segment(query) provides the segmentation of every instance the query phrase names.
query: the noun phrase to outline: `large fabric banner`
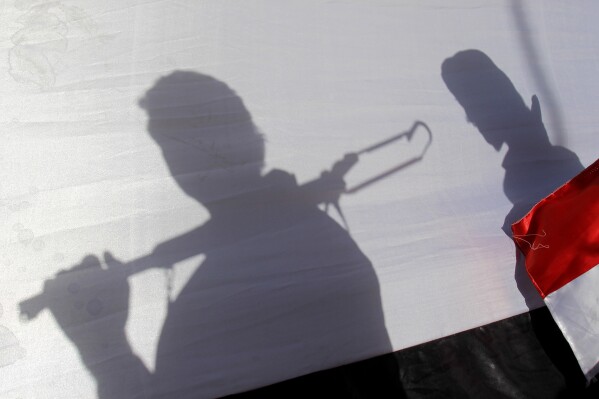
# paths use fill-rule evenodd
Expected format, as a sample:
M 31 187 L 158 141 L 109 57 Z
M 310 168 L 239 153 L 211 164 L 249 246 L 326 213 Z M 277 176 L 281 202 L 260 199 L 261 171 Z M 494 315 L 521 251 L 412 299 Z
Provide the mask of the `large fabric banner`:
M 544 304 L 517 257 L 510 227 L 542 199 L 594 161 L 598 156 L 599 93 L 599 5 L 595 2 L 480 0 L 396 0 L 90 1 L 0 0 L 0 397 L 9 398 L 220 397 L 420 344 L 528 311 Z

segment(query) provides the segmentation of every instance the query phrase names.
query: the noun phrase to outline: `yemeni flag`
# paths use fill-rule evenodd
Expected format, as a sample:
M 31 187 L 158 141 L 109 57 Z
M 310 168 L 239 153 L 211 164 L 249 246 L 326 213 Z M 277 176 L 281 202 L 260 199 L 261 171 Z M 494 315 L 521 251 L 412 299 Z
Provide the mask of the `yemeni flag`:
M 591 380 L 599 371 L 599 159 L 585 170 L 540 202 L 522 219 L 512 225 L 513 237 L 525 257 L 526 268 L 529 275 L 570 345 L 587 379 Z

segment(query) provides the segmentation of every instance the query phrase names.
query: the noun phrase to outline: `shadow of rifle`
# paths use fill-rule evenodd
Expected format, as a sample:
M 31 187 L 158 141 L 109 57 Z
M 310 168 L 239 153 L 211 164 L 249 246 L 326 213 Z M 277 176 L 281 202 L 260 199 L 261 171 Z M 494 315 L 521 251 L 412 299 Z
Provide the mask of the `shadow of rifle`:
M 421 121 L 416 121 L 409 130 L 405 131 L 353 153 L 348 154 L 341 160 L 335 163 L 330 171 L 323 172 L 321 177 L 302 185 L 296 193 L 311 196 L 311 193 L 318 193 L 318 203 L 323 203 L 327 212 L 329 204 L 334 207 L 348 230 L 348 226 L 339 203 L 342 194 L 354 194 L 418 162 L 422 161 L 432 143 L 433 135 L 427 124 Z M 425 130 L 428 139 L 422 151 L 416 156 L 384 171 L 349 188 L 342 187 L 331 183 L 344 180 L 342 179 L 358 161 L 359 157 L 373 152 L 405 138 L 410 142 L 420 127 Z M 71 273 L 88 270 L 94 267 L 98 267 L 99 260 L 94 256 L 88 256 L 83 259 L 82 263 L 67 270 L 60 271 L 53 279 L 47 280 L 41 293 L 20 302 L 19 307 L 22 321 L 32 320 L 51 303 L 53 296 L 46 288 L 52 280 L 59 280 L 64 276 Z M 169 270 L 174 264 L 197 254 L 186 251 L 180 251 L 179 256 L 169 258 L 169 266 L 165 266 L 155 251 L 149 254 L 137 258 L 124 264 L 116 261 L 107 251 L 104 255 L 104 259 L 107 266 L 111 264 L 114 271 L 114 263 L 124 266 L 119 269 L 125 278 L 151 268 L 161 268 Z M 193 231 L 181 235 L 162 243 L 160 247 L 169 247 L 169 243 L 181 241 L 192 242 Z

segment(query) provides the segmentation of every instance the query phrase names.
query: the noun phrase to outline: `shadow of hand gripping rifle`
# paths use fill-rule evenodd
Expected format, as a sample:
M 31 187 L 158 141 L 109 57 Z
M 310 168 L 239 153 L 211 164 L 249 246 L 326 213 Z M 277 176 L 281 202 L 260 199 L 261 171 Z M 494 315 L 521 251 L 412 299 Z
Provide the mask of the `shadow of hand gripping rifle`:
M 338 201 L 342 194 L 346 192 L 346 186 L 344 178 L 349 171 L 358 161 L 358 155 L 355 153 L 348 153 L 341 160 L 336 162 L 331 169 L 322 172 L 320 178 L 305 184 L 299 187 L 299 191 L 303 196 L 307 196 L 310 200 L 308 200 L 316 205 L 321 204 L 325 204 L 325 213 L 331 204 L 338 213 L 347 230 L 348 226 Z
M 46 281 L 42 293 L 21 303 L 20 308 L 22 316 L 27 319 L 33 319 L 45 308 L 50 310 L 56 321 L 69 339 L 76 347 L 83 363 L 93 374 L 98 383 L 98 396 L 102 398 L 139 397 L 144 390 L 145 381 L 149 374 L 142 362 L 132 351 L 126 336 L 125 327 L 128 315 L 129 297 L 130 290 L 123 264 L 115 260 L 109 252 L 104 254 L 105 268 L 96 256 L 88 255 L 77 265 L 68 270 L 59 272 L 54 278 Z

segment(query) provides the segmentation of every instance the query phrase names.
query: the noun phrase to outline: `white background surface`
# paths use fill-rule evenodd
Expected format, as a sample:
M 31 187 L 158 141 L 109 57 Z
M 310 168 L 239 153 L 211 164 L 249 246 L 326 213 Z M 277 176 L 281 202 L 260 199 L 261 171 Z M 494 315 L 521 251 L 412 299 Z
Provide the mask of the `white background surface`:
M 136 103 L 158 78 L 178 69 L 196 70 L 227 83 L 244 101 L 266 138 L 267 167 L 287 170 L 301 182 L 310 181 L 343 156 L 409 128 L 416 119 L 429 124 L 435 140 L 423 161 L 361 192 L 343 198 L 341 203 L 354 239 L 372 262 L 380 281 L 387 328 L 396 350 L 520 313 L 527 309 L 514 281 L 514 246 L 500 229 L 511 205 L 502 191 L 502 154 L 485 143 L 441 80 L 440 65 L 459 50 L 478 49 L 486 53 L 511 80 L 528 105 L 533 94 L 538 94 L 550 140 L 575 152 L 586 166 L 597 157 L 599 46 L 599 9 L 594 2 L 526 1 L 404 1 L 162 1 L 124 0 L 56 2 L 3 0 L 0 6 L 0 302 L 3 308 L 0 325 L 15 336 L 25 356 L 0 369 L 1 398 L 95 398 L 94 380 L 80 363 L 76 352 L 47 311 L 30 323 L 19 322 L 18 302 L 39 292 L 45 279 L 79 262 L 86 254 L 110 250 L 123 261 L 148 253 L 158 243 L 205 222 L 208 214 L 173 183 L 158 149 L 145 130 L 145 113 Z M 127 332 L 136 352 L 151 370 L 165 311 L 166 297 L 164 273 L 150 270 L 131 279 L 132 292 Z M 348 177 L 349 185 L 396 164 L 399 155 L 392 148 L 365 156 Z M 197 257 L 176 266 L 175 295 L 199 262 Z M 423 137 L 416 136 L 413 143 L 398 142 L 395 148 L 405 160 L 417 152 Z

